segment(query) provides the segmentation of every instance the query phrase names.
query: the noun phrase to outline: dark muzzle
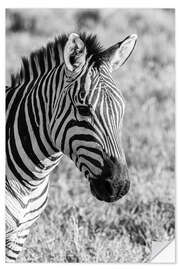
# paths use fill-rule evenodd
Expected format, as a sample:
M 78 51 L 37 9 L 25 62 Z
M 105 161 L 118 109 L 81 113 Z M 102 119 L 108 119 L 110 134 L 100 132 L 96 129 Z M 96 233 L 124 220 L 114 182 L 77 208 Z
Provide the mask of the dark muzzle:
M 90 182 L 90 186 L 92 194 L 98 199 L 103 201 L 110 202 L 116 201 L 121 198 L 129 191 L 130 185 L 127 166 L 126 164 L 122 164 L 116 160 L 117 159 L 110 157 L 112 158 L 109 158 L 105 159 L 104 165 L 101 176 L 97 179 L 91 179 Z

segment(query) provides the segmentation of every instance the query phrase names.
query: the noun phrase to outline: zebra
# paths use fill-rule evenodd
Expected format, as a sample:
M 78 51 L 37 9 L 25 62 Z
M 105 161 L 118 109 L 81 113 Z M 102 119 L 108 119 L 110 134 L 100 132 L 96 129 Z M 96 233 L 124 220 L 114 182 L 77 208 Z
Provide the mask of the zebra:
M 82 173 L 89 181 L 91 193 L 99 200 L 106 202 L 113 202 L 121 198 L 128 192 L 130 185 L 127 165 L 121 139 L 123 118 L 125 107 L 124 99 L 121 92 L 116 86 L 112 78 L 112 72 L 124 64 L 134 49 L 137 39 L 137 34 L 129 35 L 125 39 L 106 49 L 101 46 L 96 35 L 83 33 L 62 34 L 44 47 L 31 53 L 29 57 L 22 57 L 22 65 L 18 73 L 11 78 L 11 84 L 6 90 L 6 262 L 15 262 L 29 233 L 30 227 L 38 218 L 47 204 L 49 184 L 49 174 L 60 162 L 64 155 L 68 156 Z

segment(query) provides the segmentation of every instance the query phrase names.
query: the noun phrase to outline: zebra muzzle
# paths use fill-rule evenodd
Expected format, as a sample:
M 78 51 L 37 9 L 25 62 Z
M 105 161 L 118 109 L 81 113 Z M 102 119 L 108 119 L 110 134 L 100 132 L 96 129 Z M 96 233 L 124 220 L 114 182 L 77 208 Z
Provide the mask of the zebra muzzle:
M 116 201 L 126 195 L 129 190 L 130 186 L 130 183 L 128 173 L 128 169 L 126 164 L 118 162 L 117 159 L 113 158 L 106 158 L 104 163 L 104 167 L 102 169 L 102 173 L 99 178 L 91 180 L 90 181 L 90 186 L 92 194 L 98 199 L 103 201 L 110 202 Z
M 112 182 L 112 180 L 105 180 L 100 182 L 100 181 L 96 179 L 90 182 L 91 193 L 99 200 L 108 202 L 112 202 L 116 201 L 120 199 L 125 195 L 126 195 L 129 190 L 130 186 L 130 181 L 128 180 L 120 181 L 118 185 L 116 184 L 115 186 Z

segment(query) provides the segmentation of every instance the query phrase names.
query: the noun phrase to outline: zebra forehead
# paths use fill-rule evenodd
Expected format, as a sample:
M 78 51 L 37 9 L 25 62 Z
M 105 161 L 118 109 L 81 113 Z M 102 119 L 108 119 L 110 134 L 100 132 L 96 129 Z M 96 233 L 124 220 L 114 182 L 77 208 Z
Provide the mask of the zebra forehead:
M 31 53 L 29 57 L 22 57 L 22 66 L 19 72 L 14 75 L 13 73 L 11 76 L 11 85 L 12 87 L 17 85 L 24 79 L 29 80 L 30 74 L 30 69 L 34 67 L 37 68 L 37 65 L 39 65 L 40 71 L 42 73 L 46 71 L 46 68 L 52 68 L 61 64 L 62 64 L 63 60 L 63 51 L 66 43 L 68 39 L 68 34 L 64 34 L 55 38 L 53 42 L 49 42 L 46 46 L 32 52 Z M 103 63 L 103 59 L 100 56 L 104 49 L 100 44 L 98 40 L 96 35 L 83 33 L 80 33 L 79 35 L 81 39 L 84 43 L 86 47 L 87 53 L 87 60 L 91 55 L 91 60 L 90 60 L 88 65 L 91 65 L 93 63 L 95 67 L 99 68 L 102 63 Z

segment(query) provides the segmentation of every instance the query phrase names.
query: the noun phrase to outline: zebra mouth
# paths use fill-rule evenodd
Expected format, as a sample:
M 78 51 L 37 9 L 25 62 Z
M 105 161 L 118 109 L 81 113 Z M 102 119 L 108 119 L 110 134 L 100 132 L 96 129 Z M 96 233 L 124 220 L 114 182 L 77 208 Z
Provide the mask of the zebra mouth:
M 119 189 L 113 189 L 112 185 L 107 181 L 104 181 L 103 183 L 95 184 L 95 182 L 90 181 L 90 187 L 92 195 L 96 197 L 98 200 L 108 202 L 114 202 L 122 198 L 129 190 L 130 186 L 130 181 L 126 179 L 122 185 L 122 182 Z M 96 183 L 97 183 L 98 180 L 96 180 Z
M 92 195 L 98 199 L 98 200 L 103 201 L 103 198 L 100 197 L 96 191 L 93 185 L 90 183 L 90 187 Z

